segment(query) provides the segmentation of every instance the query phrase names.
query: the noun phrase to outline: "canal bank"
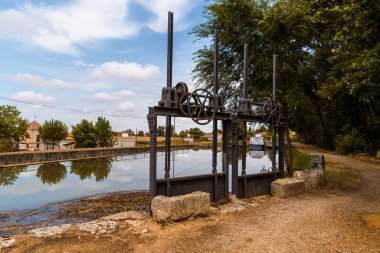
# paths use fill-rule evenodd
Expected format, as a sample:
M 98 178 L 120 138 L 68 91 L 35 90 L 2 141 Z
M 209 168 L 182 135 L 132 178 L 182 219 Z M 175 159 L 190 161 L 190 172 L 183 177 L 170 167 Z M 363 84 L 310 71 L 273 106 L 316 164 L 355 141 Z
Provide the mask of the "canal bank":
M 141 147 L 135 147 L 113 148 L 87 148 L 62 150 L 35 151 L 4 153 L 0 153 L 0 167 L 20 166 L 25 165 L 46 163 L 68 161 L 78 160 L 91 158 L 106 157 L 119 156 L 142 153 L 149 152 L 150 146 L 143 146 Z M 176 145 L 171 148 L 175 149 L 184 149 L 205 148 L 209 148 L 212 144 L 209 142 L 202 143 L 197 143 Z M 158 146 L 158 151 L 163 151 L 165 146 Z

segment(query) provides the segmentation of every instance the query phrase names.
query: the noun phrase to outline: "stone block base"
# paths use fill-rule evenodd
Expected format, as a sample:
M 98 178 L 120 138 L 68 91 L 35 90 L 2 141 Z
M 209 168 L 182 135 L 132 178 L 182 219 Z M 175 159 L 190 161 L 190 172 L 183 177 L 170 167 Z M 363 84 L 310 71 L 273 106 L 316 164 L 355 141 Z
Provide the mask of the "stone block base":
M 178 196 L 169 197 L 161 196 L 157 196 L 152 200 L 151 207 L 152 214 L 153 218 L 159 222 L 170 221 L 176 221 L 188 218 L 194 216 L 203 215 L 207 215 L 210 210 L 210 194 L 203 192 L 192 192 L 194 193 Z
M 282 179 L 279 179 L 271 183 L 271 192 L 274 197 L 285 198 L 289 196 L 297 195 L 301 193 L 305 192 L 305 181 L 294 178 L 286 178 Z
M 305 187 L 307 191 L 309 191 L 323 184 L 323 175 L 317 172 L 310 170 L 306 170 L 308 171 L 294 171 L 293 175 L 293 179 L 294 178 L 305 181 Z

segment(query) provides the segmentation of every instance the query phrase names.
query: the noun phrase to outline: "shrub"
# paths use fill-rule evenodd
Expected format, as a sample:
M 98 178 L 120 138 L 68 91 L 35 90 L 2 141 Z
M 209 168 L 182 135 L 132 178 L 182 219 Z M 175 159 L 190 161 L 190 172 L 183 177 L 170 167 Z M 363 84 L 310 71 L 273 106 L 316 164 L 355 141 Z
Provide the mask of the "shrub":
M 364 152 L 365 146 L 365 141 L 363 137 L 359 135 L 358 131 L 354 128 L 350 133 L 337 136 L 336 140 L 336 144 L 335 146 L 337 151 L 343 155 L 361 153 L 359 152 Z

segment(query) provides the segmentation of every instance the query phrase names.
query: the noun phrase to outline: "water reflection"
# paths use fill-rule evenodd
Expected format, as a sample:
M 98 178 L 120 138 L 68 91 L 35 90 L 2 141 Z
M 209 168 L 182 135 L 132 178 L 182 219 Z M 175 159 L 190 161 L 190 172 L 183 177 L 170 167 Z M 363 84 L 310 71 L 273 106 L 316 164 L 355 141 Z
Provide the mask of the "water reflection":
M 19 166 L 15 167 L 12 167 L 0 168 L 0 185 L 4 186 L 11 185 L 18 179 L 19 175 L 21 172 L 25 172 L 27 170 L 27 166 Z
M 50 184 L 48 185 L 56 184 L 63 180 L 66 176 L 67 175 L 67 171 L 66 166 L 59 163 L 48 163 L 50 164 L 46 164 L 40 165 L 37 171 L 36 176 L 40 179 L 43 184 Z
M 37 208 L 49 203 L 95 195 L 109 192 L 126 191 L 147 190 L 149 183 L 149 154 L 134 155 L 72 161 L 39 165 L 32 165 L 25 167 L 0 168 L 0 213 L 10 210 Z M 209 174 L 212 170 L 212 150 L 200 150 L 177 150 L 172 152 L 171 175 L 176 177 Z M 270 149 L 263 158 L 251 158 L 247 151 L 247 165 L 246 170 L 247 174 L 259 173 L 271 169 L 271 162 L 269 158 L 271 154 Z M 158 152 L 157 157 L 157 178 L 164 178 L 165 157 L 163 152 Z M 222 172 L 222 154 L 219 150 L 217 157 L 217 171 Z M 239 174 L 241 170 L 241 161 L 238 162 Z
M 96 182 L 100 182 L 106 179 L 111 170 L 113 159 L 112 157 L 105 157 L 101 158 L 91 159 L 72 161 L 71 168 L 71 173 L 75 174 L 79 176 L 81 180 L 83 180 L 87 178 L 91 179 L 91 175 L 95 176 Z

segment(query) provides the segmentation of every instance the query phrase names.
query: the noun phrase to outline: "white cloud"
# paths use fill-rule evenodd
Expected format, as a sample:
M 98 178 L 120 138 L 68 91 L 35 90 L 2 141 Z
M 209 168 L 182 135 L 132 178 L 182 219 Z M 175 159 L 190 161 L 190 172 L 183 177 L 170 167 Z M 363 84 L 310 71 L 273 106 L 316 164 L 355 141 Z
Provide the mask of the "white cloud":
M 109 102 L 121 100 L 121 99 L 131 97 L 135 95 L 136 94 L 132 91 L 128 90 L 120 90 L 122 91 L 112 92 L 111 93 L 105 92 L 100 92 L 93 95 L 87 96 L 82 96 L 82 98 L 88 101 L 95 102 Z
M 119 62 L 114 61 L 110 62 L 106 62 L 99 66 L 93 69 L 90 75 L 90 80 L 100 80 L 123 81 L 147 81 L 158 80 L 160 77 L 160 71 L 158 67 L 154 65 L 149 64 L 143 65 L 133 62 Z
M 37 87 L 50 88 L 66 89 L 74 87 L 73 86 L 73 85 L 63 80 L 54 78 L 55 79 L 46 79 L 40 76 L 29 74 L 20 74 L 20 73 L 15 75 L 6 77 L 8 80 L 20 82 L 25 83 L 29 85 Z
M 102 82 L 88 82 L 81 84 L 81 88 L 82 87 L 86 90 L 94 91 L 95 90 L 107 89 L 112 87 L 112 85 L 108 83 Z
M 155 15 L 147 24 L 149 28 L 156 32 L 163 33 L 167 31 L 167 27 L 168 13 L 169 10 L 174 12 L 174 30 L 179 31 L 185 30 L 190 24 L 186 20 L 187 15 L 191 10 L 195 6 L 194 1 L 190 0 L 133 0 L 146 8 Z
M 134 22 L 127 19 L 128 15 L 127 8 L 129 0 L 113 0 L 103 1 L 80 0 L 76 1 L 72 1 L 67 5 L 42 5 L 24 4 L 19 10 L 12 9 L 10 10 L 0 11 L 0 37 L 12 40 L 16 40 L 27 44 L 31 43 L 52 51 L 64 53 L 77 54 L 78 50 L 77 46 L 86 43 L 113 38 L 125 38 L 133 36 L 138 33 L 140 26 Z
M 118 108 L 120 112 L 134 112 L 135 110 L 135 104 L 131 102 L 127 101 L 125 102 L 124 102 L 120 104 L 119 104 Z
M 10 97 L 11 99 L 18 100 L 23 102 L 39 104 L 53 104 L 57 103 L 57 98 L 56 98 L 52 96 L 46 96 L 40 93 L 37 93 L 33 91 L 24 91 L 15 94 Z

